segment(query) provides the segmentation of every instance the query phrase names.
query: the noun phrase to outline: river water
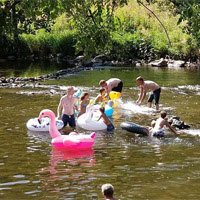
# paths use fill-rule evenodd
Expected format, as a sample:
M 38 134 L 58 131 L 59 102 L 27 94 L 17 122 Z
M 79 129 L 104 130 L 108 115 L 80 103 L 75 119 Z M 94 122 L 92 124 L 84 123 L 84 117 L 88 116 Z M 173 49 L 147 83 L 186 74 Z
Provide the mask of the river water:
M 183 69 L 161 69 L 146 67 L 114 67 L 103 69 L 98 69 L 91 71 L 84 71 L 62 79 L 43 82 L 39 89 L 32 86 L 24 88 L 0 88 L 0 107 L 1 111 L 0 122 L 0 199 L 10 200 L 17 199 L 56 199 L 75 200 L 103 199 L 101 192 L 101 185 L 108 182 L 115 186 L 115 196 L 121 199 L 147 199 L 151 200 L 158 199 L 200 199 L 200 125 L 200 71 L 187 71 Z M 27 130 L 26 123 L 30 118 L 37 117 L 41 110 L 47 108 L 56 112 L 60 97 L 70 85 L 89 93 L 91 100 L 97 96 L 99 88 L 98 83 L 100 79 L 108 79 L 116 76 L 124 81 L 124 89 L 122 98 L 119 108 L 115 109 L 113 116 L 114 132 L 110 134 L 98 131 L 93 149 L 73 152 L 52 148 L 49 133 L 32 132 Z M 139 90 L 134 79 L 140 75 L 147 79 L 156 81 L 162 88 L 160 103 L 162 109 L 167 111 L 169 117 L 173 115 L 179 116 L 182 120 L 191 125 L 191 129 L 185 134 L 178 136 L 170 135 L 165 138 L 140 137 L 120 129 L 120 123 L 124 121 L 131 121 L 146 126 L 150 125 L 151 120 L 157 118 L 160 114 L 146 106 L 146 101 L 140 108 L 135 104 Z M 19 64 L 15 64 L 7 69 L 0 67 L 0 76 L 35 76 L 55 71 L 64 67 L 59 65 L 35 64 L 24 68 Z M 76 128 L 80 132 L 88 134 L 91 132 Z M 67 127 L 63 133 L 70 132 Z M 54 92 L 49 94 L 52 87 Z M 40 93 L 45 90 L 47 94 Z

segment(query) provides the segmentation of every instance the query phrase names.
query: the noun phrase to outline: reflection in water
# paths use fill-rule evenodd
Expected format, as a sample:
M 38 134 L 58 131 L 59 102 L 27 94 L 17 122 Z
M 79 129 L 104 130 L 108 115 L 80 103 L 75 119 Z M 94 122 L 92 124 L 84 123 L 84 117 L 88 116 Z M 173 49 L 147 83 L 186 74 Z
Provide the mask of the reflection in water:
M 42 189 L 54 194 L 57 193 L 67 192 L 66 194 L 73 197 L 73 196 L 77 194 L 76 187 L 73 189 L 75 189 L 73 194 L 72 190 L 72 186 L 70 189 L 70 185 L 75 183 L 82 182 L 90 182 L 90 180 L 88 180 L 88 175 L 87 170 L 83 169 L 85 168 L 89 168 L 95 165 L 95 160 L 94 151 L 92 148 L 86 149 L 81 150 L 81 149 L 70 151 L 66 149 L 62 149 L 54 147 L 52 147 L 51 156 L 49 163 L 50 163 L 50 166 L 39 170 L 38 173 L 40 177 L 40 181 L 42 182 Z M 61 183 L 62 181 L 65 186 L 66 187 L 60 187 L 60 181 Z
M 81 166 L 90 167 L 94 165 L 95 163 L 94 151 L 92 148 L 84 149 L 75 149 L 71 151 L 70 151 L 66 149 L 62 149 L 54 147 L 52 147 L 51 158 L 50 162 L 51 166 L 50 166 L 49 170 L 51 174 L 55 174 L 59 172 L 60 171 L 56 170 L 56 166 L 63 160 L 69 161 L 67 163 L 67 165 L 75 165 L 79 163 Z
M 43 83 L 48 85 L 35 85 L 25 88 L 0 89 L 0 108 L 2 112 L 0 123 L 0 151 L 0 168 L 1 174 L 0 199 L 15 199 L 16 192 L 19 199 L 40 199 L 44 198 L 53 199 L 102 199 L 100 188 L 101 184 L 108 181 L 114 184 L 117 196 L 122 199 L 199 199 L 199 194 L 200 138 L 188 135 L 170 136 L 163 138 L 139 137 L 136 135 L 125 131 L 120 128 L 121 121 L 131 121 L 144 126 L 149 126 L 152 119 L 157 118 L 159 114 L 146 106 L 146 100 L 140 108 L 135 103 L 139 89 L 135 82 L 135 78 L 140 75 L 150 80 L 156 80 L 162 88 L 161 101 L 161 108 L 167 110 L 169 116 L 174 115 L 179 116 L 182 120 L 191 125 L 192 129 L 188 132 L 194 134 L 200 130 L 199 101 L 199 73 L 194 73 L 181 71 L 155 70 L 151 68 L 133 68 L 128 71 L 118 70 L 91 71 L 82 72 L 69 78 L 50 81 Z M 105 134 L 98 132 L 95 141 L 95 157 L 93 149 L 85 152 L 70 152 L 60 149 L 52 149 L 50 135 L 45 133 L 27 132 L 25 125 L 28 119 L 37 116 L 42 109 L 48 108 L 56 112 L 60 97 L 65 91 L 69 85 L 74 85 L 76 90 L 81 89 L 85 92 L 89 92 L 92 100 L 99 92 L 98 80 L 118 77 L 124 81 L 125 85 L 121 103 L 112 116 L 115 129 L 112 134 Z M 28 89 L 33 95 L 27 97 Z M 39 90 L 50 95 L 39 94 Z M 33 75 L 38 75 L 35 71 Z

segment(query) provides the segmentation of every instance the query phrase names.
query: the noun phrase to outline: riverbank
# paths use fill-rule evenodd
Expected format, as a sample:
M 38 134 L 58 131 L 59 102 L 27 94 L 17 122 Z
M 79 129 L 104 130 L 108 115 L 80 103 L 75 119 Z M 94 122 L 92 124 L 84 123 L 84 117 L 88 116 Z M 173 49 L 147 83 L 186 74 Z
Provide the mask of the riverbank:
M 120 67 L 127 66 L 139 67 L 144 66 L 163 68 L 168 68 L 181 69 L 183 68 L 189 70 L 200 70 L 200 63 L 193 63 L 187 62 L 180 60 L 165 59 L 161 58 L 160 60 L 156 60 L 149 63 L 148 63 L 143 60 L 139 60 L 135 61 L 130 59 L 125 61 L 116 61 L 107 59 L 106 56 L 102 55 L 98 55 L 93 59 L 88 61 L 84 56 L 79 56 L 73 60 L 71 59 L 67 61 L 57 59 L 58 64 L 59 63 L 63 63 L 70 64 L 70 67 L 69 67 L 65 69 L 64 68 L 53 73 L 51 73 L 44 75 L 32 77 L 18 77 L 14 76 L 10 77 L 6 77 L 4 76 L 0 77 L 0 87 L 23 87 L 28 83 L 33 83 L 42 82 L 48 80 L 55 80 L 67 77 L 68 76 L 75 74 L 82 71 L 88 71 L 103 68 L 115 67 L 120 66 Z

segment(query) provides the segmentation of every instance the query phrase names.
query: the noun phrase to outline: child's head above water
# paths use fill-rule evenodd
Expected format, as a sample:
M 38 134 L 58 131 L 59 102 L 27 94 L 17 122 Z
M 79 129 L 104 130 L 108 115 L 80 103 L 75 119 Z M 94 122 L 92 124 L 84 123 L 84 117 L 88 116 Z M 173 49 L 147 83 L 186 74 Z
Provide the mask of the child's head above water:
M 110 184 L 103 184 L 101 188 L 102 190 L 103 195 L 107 197 L 112 197 L 114 193 L 114 187 Z
M 99 90 L 102 96 L 103 93 L 104 95 L 106 91 L 105 88 L 103 88 Z

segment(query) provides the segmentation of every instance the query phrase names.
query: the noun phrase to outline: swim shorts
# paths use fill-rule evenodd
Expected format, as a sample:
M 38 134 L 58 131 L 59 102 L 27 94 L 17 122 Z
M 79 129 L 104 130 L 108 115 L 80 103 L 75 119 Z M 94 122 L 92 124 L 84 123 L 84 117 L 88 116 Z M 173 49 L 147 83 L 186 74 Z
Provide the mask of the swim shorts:
M 159 104 L 160 95 L 161 91 L 161 88 L 156 89 L 158 90 L 153 91 L 150 95 L 149 100 L 148 98 L 148 102 L 152 102 L 154 98 L 155 100 L 155 104 Z
M 110 131 L 114 129 L 114 127 L 112 123 L 108 125 L 107 126 L 107 130 Z
M 111 89 L 113 90 L 111 91 L 120 92 L 121 94 L 123 86 L 123 82 L 121 82 L 123 81 L 119 82 L 118 86 Z
M 76 128 L 75 117 L 73 113 L 73 115 L 69 115 L 63 114 L 62 116 L 62 120 L 64 124 L 65 127 L 69 122 L 69 126 L 74 128 L 75 126 Z
M 166 136 L 166 135 L 162 129 L 154 132 L 153 131 L 153 136 L 159 137 L 163 137 Z

